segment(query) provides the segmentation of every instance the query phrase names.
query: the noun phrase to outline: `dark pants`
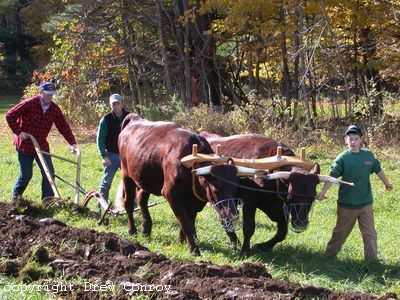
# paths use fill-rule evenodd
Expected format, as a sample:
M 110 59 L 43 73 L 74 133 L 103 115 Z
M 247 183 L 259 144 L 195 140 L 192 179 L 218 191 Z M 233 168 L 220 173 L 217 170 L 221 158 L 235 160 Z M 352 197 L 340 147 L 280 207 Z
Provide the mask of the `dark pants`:
M 33 160 L 35 160 L 40 169 L 42 177 L 42 199 L 50 196 L 54 196 L 54 193 L 49 182 L 47 178 L 44 170 L 37 155 L 29 155 L 23 154 L 17 150 L 17 154 L 19 166 L 20 173 L 13 187 L 12 195 L 13 197 L 22 196 L 30 181 L 32 177 L 33 164 Z M 54 174 L 54 168 L 51 159 L 51 155 L 43 154 L 48 167 L 52 175 Z

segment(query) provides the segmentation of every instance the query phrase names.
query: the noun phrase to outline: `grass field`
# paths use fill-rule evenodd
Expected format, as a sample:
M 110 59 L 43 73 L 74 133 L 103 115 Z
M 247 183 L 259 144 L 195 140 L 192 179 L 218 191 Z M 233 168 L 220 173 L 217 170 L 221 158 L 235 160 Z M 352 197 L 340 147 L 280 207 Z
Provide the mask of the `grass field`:
M 230 248 L 227 237 L 218 223 L 215 214 L 208 206 L 199 214 L 197 222 L 197 232 L 202 255 L 199 259 L 190 255 L 185 244 L 176 243 L 179 230 L 171 210 L 166 203 L 150 208 L 153 219 L 153 231 L 150 239 L 141 235 L 131 236 L 127 235 L 127 224 L 125 216 L 110 219 L 110 226 L 98 226 L 96 220 L 78 215 L 73 215 L 67 211 L 58 212 L 55 217 L 71 226 L 91 228 L 100 231 L 110 231 L 130 239 L 134 239 L 154 252 L 160 252 L 171 258 L 195 261 L 210 261 L 217 264 L 239 264 L 245 261 L 263 263 L 275 278 L 342 291 L 361 291 L 371 293 L 377 296 L 389 291 L 395 292 L 400 295 L 400 263 L 398 254 L 400 230 L 400 203 L 398 193 L 399 180 L 397 174 L 399 167 L 398 155 L 393 156 L 392 153 L 398 153 L 398 149 L 372 149 L 380 159 L 383 167 L 395 188 L 391 193 L 386 192 L 377 176 L 372 175 L 376 227 L 378 232 L 378 247 L 380 263 L 371 265 L 363 262 L 363 243 L 358 227 L 354 228 L 337 259 L 328 259 L 322 255 L 336 221 L 336 203 L 337 187 L 331 188 L 328 193 L 329 200 L 315 203 L 309 228 L 300 235 L 290 231 L 286 240 L 276 246 L 272 252 L 259 254 L 243 260 Z M 12 145 L 12 134 L 7 125 L 4 118 L 5 111 L 15 102 L 15 97 L 0 98 L 0 145 L 0 169 L 2 173 L 0 180 L 0 201 L 9 201 L 12 186 L 18 174 L 18 167 L 15 151 Z M 79 146 L 82 153 L 82 174 L 81 185 L 85 190 L 98 189 L 102 174 L 101 162 L 92 136 L 87 131 Z M 324 145 L 315 145 L 306 150 L 317 158 L 322 167 L 322 173 L 326 173 L 332 160 L 342 149 L 338 140 L 337 146 L 324 149 Z M 275 224 L 260 212 L 257 216 L 257 225 L 256 232 L 252 239 L 252 244 L 265 241 L 275 233 Z M 69 152 L 69 146 L 55 130 L 49 138 L 52 153 L 69 158 L 74 158 Z M 41 193 L 40 188 L 41 176 L 36 166 L 33 178 L 24 196 L 39 205 Z M 73 165 L 54 159 L 55 170 L 58 175 L 72 182 L 74 179 L 75 169 Z M 59 192 L 68 202 L 73 200 L 73 189 L 58 181 Z M 111 197 L 115 194 L 119 173 L 118 173 L 111 192 Z M 42 295 L 30 295 L 31 299 L 41 299 L 47 297 Z M 159 202 L 164 200 L 153 196 L 150 202 Z M 0 285 L 10 281 L 0 276 Z M 95 209 L 96 205 L 92 203 L 90 208 Z

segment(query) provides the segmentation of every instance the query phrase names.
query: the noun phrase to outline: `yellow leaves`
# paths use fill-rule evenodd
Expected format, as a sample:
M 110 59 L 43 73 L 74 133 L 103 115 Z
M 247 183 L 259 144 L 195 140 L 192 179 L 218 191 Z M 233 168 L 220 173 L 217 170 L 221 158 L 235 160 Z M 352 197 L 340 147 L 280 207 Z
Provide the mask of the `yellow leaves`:
M 321 3 L 320 1 L 308 1 L 304 9 L 305 14 L 310 15 L 314 15 L 321 14 L 322 10 Z
M 201 3 L 200 11 L 199 9 L 200 14 L 205 14 L 205 13 L 213 11 L 218 13 L 224 15 L 228 14 L 232 5 L 231 2 L 233 1 L 225 0 L 206 0 Z
M 195 7 L 192 8 L 185 11 L 183 16 L 181 16 L 179 21 L 183 24 L 187 23 L 188 22 L 194 22 L 197 16 L 196 15 L 197 8 Z

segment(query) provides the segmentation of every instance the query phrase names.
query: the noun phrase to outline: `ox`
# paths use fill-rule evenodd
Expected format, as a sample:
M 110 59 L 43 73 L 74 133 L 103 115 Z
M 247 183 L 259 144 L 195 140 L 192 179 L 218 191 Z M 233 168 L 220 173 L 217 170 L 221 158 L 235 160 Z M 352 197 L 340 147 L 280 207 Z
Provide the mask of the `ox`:
M 326 181 L 334 183 L 339 183 L 337 179 L 328 176 L 318 175 L 320 172 L 319 164 L 315 164 L 313 170 L 309 173 L 302 169 L 292 166 L 283 167 L 281 171 L 263 177 L 259 177 L 252 180 L 248 178 L 241 181 L 242 188 L 240 189 L 239 194 L 243 201 L 243 243 L 241 251 L 241 255 L 246 255 L 250 253 L 250 240 L 255 231 L 255 216 L 257 208 L 264 212 L 271 220 L 277 223 L 277 232 L 271 239 L 263 243 L 254 245 L 254 250 L 265 251 L 269 251 L 278 243 L 284 240 L 288 231 L 288 223 L 289 215 L 291 215 L 291 224 L 294 231 L 299 232 L 305 230 L 308 224 L 308 218 L 310 210 L 316 194 L 316 187 L 319 182 Z M 252 134 L 236 135 L 228 137 L 223 137 L 206 132 L 201 132 L 200 135 L 204 136 L 208 141 L 213 149 L 216 150 L 217 144 L 221 145 L 223 154 L 227 156 L 241 158 L 259 158 L 268 157 L 276 155 L 277 146 L 282 146 L 282 154 L 288 156 L 294 156 L 293 151 L 283 144 L 278 143 L 277 141 L 257 134 Z M 279 180 L 284 178 L 284 183 Z
M 149 194 L 161 195 L 167 200 L 175 215 L 181 230 L 179 236 L 180 241 L 187 240 L 190 252 L 196 255 L 201 255 L 195 240 L 195 221 L 197 213 L 202 210 L 206 203 L 197 199 L 192 189 L 192 178 L 191 171 L 183 166 L 180 161 L 182 157 L 191 154 L 193 144 L 197 144 L 199 153 L 212 154 L 213 150 L 204 138 L 183 128 L 175 123 L 169 122 L 152 122 L 142 118 L 136 114 L 132 113 L 126 117 L 122 124 L 122 128 L 118 142 L 121 164 L 123 204 L 127 213 L 129 233 L 133 234 L 137 233 L 133 216 L 135 198 L 142 211 L 142 229 L 144 234 L 150 234 L 152 224 L 148 208 L 148 202 Z M 216 207 L 219 217 L 233 223 L 239 217 L 235 206 L 225 205 L 221 200 L 234 198 L 238 189 L 236 185 L 230 185 L 226 182 L 238 183 L 237 173 L 255 174 L 251 169 L 238 167 L 233 164 L 212 165 L 209 161 L 198 165 L 193 171 L 196 175 L 194 180 L 200 195 Z

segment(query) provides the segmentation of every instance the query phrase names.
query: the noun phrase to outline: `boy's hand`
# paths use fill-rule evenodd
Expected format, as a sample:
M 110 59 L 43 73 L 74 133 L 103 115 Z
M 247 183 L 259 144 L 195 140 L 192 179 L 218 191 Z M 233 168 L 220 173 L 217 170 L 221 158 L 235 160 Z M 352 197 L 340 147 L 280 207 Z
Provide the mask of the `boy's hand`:
M 320 201 L 325 200 L 323 199 L 327 199 L 328 198 L 324 195 L 326 194 L 320 193 L 316 195 L 315 198 L 316 199 Z
M 385 184 L 385 187 L 387 191 L 391 191 L 393 189 L 393 185 L 389 183 Z

